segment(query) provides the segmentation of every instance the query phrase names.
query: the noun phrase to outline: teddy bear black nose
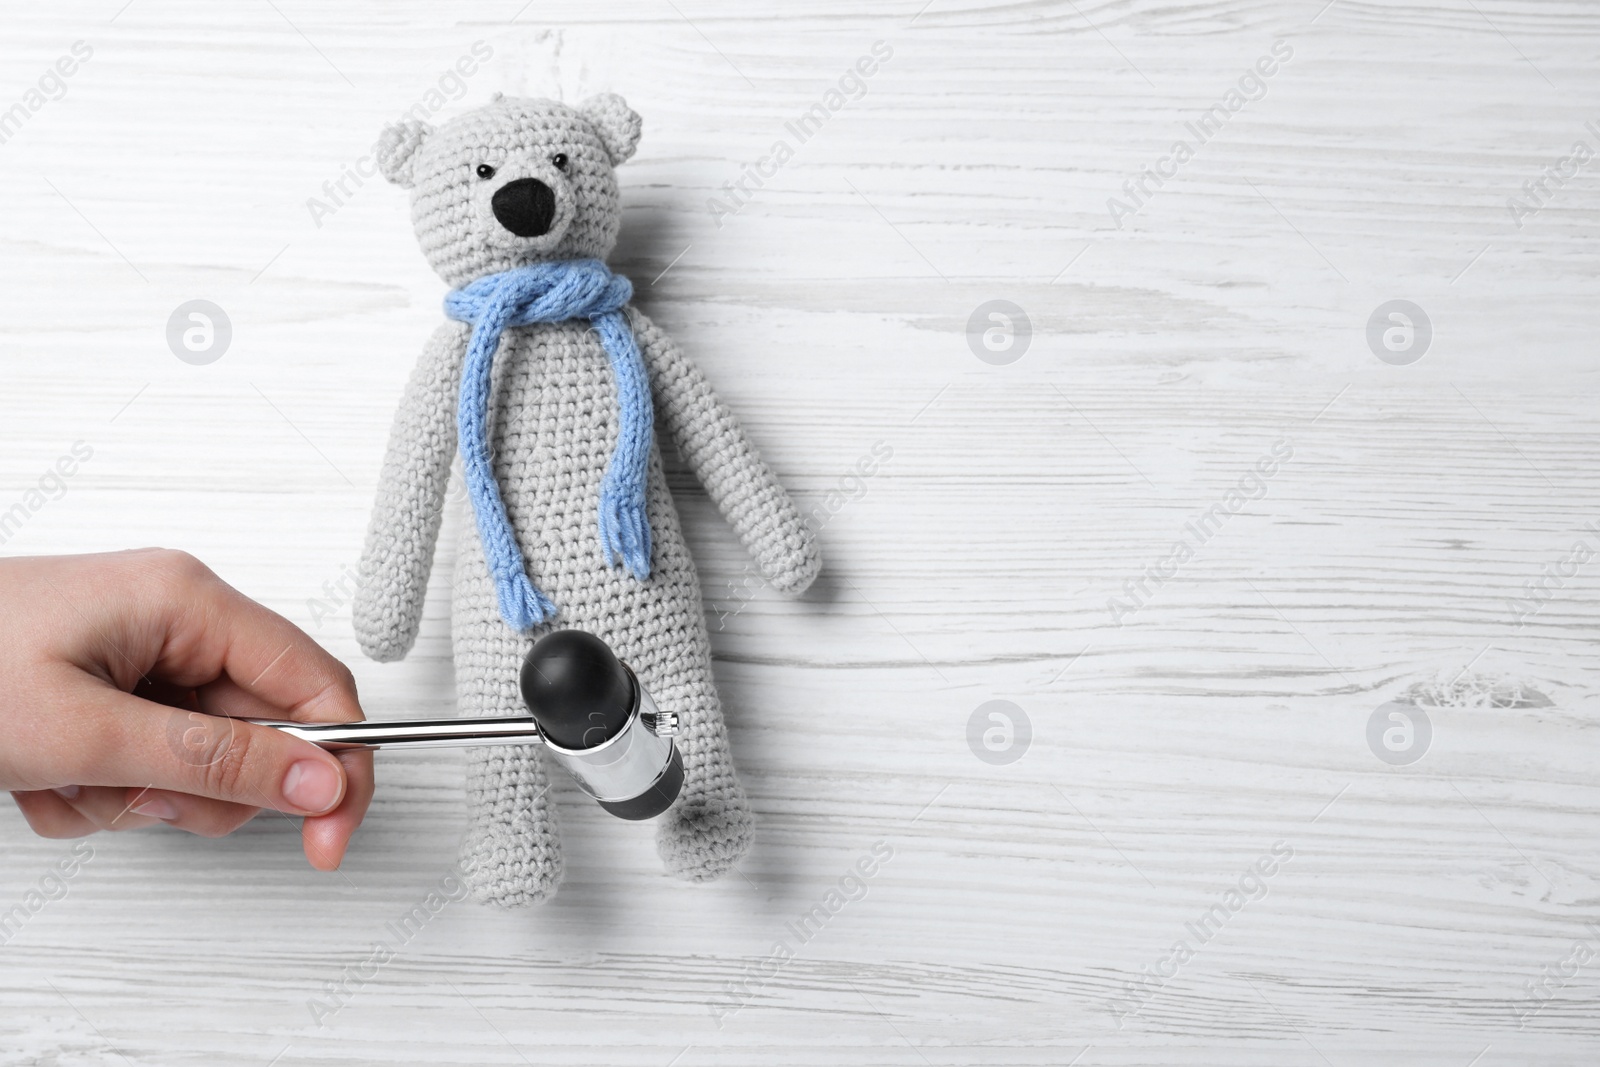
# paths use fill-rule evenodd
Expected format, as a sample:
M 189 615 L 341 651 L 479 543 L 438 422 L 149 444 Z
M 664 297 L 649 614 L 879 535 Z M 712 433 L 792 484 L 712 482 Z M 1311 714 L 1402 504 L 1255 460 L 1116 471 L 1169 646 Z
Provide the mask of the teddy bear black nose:
M 523 178 L 509 182 L 493 195 L 491 204 L 494 215 L 503 227 L 520 237 L 539 237 L 549 232 L 555 213 L 555 197 L 550 187 L 537 179 Z

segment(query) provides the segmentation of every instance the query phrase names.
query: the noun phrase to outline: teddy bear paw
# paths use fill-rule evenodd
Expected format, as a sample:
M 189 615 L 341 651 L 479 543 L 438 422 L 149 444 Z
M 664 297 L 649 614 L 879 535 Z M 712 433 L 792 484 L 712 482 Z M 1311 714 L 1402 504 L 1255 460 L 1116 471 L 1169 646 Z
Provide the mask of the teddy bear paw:
M 657 849 L 668 871 L 675 876 L 693 882 L 706 882 L 720 877 L 748 852 L 754 839 L 754 817 L 742 792 L 722 796 L 704 795 L 685 798 L 669 812 L 658 833 Z

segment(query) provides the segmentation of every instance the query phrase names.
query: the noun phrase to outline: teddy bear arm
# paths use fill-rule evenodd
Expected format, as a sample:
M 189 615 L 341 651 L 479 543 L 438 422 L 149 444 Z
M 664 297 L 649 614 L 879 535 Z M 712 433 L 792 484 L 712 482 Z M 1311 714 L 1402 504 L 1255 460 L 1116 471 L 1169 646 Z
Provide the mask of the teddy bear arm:
M 401 659 L 409 652 L 417 635 L 441 522 L 446 491 L 456 447 L 455 405 L 467 334 L 457 323 L 448 323 L 430 339 L 407 384 L 391 430 L 359 569 L 359 583 L 353 609 L 357 641 L 366 655 L 380 663 Z
M 667 335 L 637 311 L 630 309 L 635 335 L 649 372 L 658 416 L 664 430 L 773 587 L 789 596 L 805 592 L 822 568 L 816 535 L 758 452 L 727 405 L 716 395 L 703 373 Z

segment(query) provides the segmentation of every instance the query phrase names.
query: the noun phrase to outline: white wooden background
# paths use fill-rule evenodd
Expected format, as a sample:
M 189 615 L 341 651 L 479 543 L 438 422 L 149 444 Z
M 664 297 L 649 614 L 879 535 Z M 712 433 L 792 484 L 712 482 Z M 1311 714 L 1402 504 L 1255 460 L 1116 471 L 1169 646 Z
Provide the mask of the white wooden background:
M 340 875 L 311 873 L 285 820 L 267 815 L 224 842 L 159 831 L 94 839 L 95 858 L 0 951 L 0 1062 L 43 1065 L 622 1064 L 1589 1064 L 1600 1058 L 1600 960 L 1590 960 L 1520 1029 L 1529 984 L 1566 959 L 1600 911 L 1600 788 L 1596 788 L 1597 559 L 1519 630 L 1509 602 L 1596 521 L 1597 161 L 1518 229 L 1505 202 L 1600 121 L 1600 11 L 1584 1 L 947 0 L 778 6 L 705 0 L 408 2 L 85 0 L 4 9 L 0 110 L 81 38 L 94 56 L 1 150 L 0 505 L 8 506 L 78 439 L 94 458 L 3 550 L 38 554 L 157 544 L 188 548 L 352 663 L 373 718 L 444 714 L 452 702 L 443 573 L 414 656 L 383 668 L 359 659 L 347 613 L 313 604 L 355 564 L 389 417 L 443 292 L 413 246 L 404 194 L 372 181 L 318 228 L 305 205 L 478 39 L 495 53 L 444 116 L 490 95 L 623 92 L 647 122 L 640 154 L 622 171 L 627 215 L 615 265 L 636 279 L 642 305 L 695 355 L 806 506 L 819 505 L 879 441 L 894 455 L 824 526 L 827 575 L 803 603 L 732 590 L 747 574 L 737 544 L 687 477 L 678 476 L 738 758 L 761 819 L 760 843 L 735 877 L 694 888 L 662 874 L 649 833 L 565 796 L 566 886 L 546 908 L 512 915 L 452 903 L 319 1028 L 307 1007 L 449 871 L 464 818 L 459 755 L 382 757 L 379 797 Z M 1281 38 L 1294 59 L 1121 230 L 1104 205 Z M 739 213 L 718 228 L 705 203 L 880 39 L 894 57 Z M 1295 457 L 1120 629 L 1105 606 L 1282 436 Z M 1120 1029 L 1111 1003 L 1276 842 L 1295 858 Z M 868 887 L 718 1028 L 710 1009 L 879 840 L 895 853 Z M 1364 740 L 1372 710 L 1428 684 L 1456 690 L 1420 763 L 1389 767 Z M 1436 335 L 1420 363 L 1391 367 L 1367 350 L 1367 316 L 1394 297 L 1423 305 Z M 166 317 L 193 297 L 223 305 L 236 335 L 218 363 L 192 367 L 167 350 Z M 1023 306 L 1036 333 L 1009 367 L 980 362 L 964 335 L 971 310 L 997 297 Z M 19 901 L 68 845 L 35 840 L 10 810 L 0 816 L 0 911 Z M 968 717 L 990 699 L 1023 707 L 1035 734 L 1022 760 L 993 767 L 968 750 Z

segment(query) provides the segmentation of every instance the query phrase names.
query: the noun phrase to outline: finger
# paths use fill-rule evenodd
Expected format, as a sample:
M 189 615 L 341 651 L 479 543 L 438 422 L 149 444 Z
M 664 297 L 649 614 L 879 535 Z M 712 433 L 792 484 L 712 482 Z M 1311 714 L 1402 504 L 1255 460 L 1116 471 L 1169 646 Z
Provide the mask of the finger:
M 212 838 L 224 836 L 242 827 L 259 813 L 259 807 L 218 800 L 160 789 L 120 790 L 129 795 L 130 810 L 133 814 L 147 817 L 200 836 Z
M 334 811 L 346 794 L 345 766 L 325 750 L 281 731 L 238 720 L 175 709 L 145 701 L 103 684 L 86 681 L 81 685 L 81 725 L 54 755 L 66 779 L 86 785 L 125 785 L 133 781 L 154 788 L 249 806 L 268 807 L 294 815 L 317 815 Z
M 305 721 L 347 722 L 363 719 L 351 671 L 291 622 L 244 596 L 191 557 L 176 553 L 159 576 L 161 594 L 155 598 L 164 617 L 165 629 L 163 645 L 149 673 L 176 685 L 200 688 L 225 677 L 275 710 L 275 716 Z
M 54 655 L 129 692 L 144 678 L 181 690 L 198 688 L 225 676 L 273 706 L 274 716 L 313 721 L 355 721 L 362 718 L 351 673 L 295 625 L 235 590 L 191 554 L 166 550 L 142 550 L 77 558 L 68 571 L 44 572 L 23 593 L 54 613 L 48 631 L 59 646 Z
M 139 829 L 160 823 L 160 816 L 135 810 L 140 805 L 146 790 L 138 788 L 86 785 L 78 788 L 53 791 L 98 830 L 116 832 Z
M 27 791 L 13 791 L 11 795 L 32 830 L 39 836 L 50 839 L 61 839 L 82 837 L 96 832 L 96 827 L 53 790 L 31 790 Z
M 283 709 L 263 699 L 224 675 L 197 688 L 179 686 L 157 679 L 143 678 L 133 689 L 134 696 L 171 707 L 236 718 L 257 718 L 280 719 L 285 718 Z
M 208 714 L 242 718 L 285 719 L 284 710 L 243 687 L 226 675 L 198 688 L 195 692 L 197 709 Z
M 338 807 L 330 813 L 305 819 L 302 826 L 303 849 L 312 866 L 320 870 L 334 870 L 340 865 L 355 831 L 361 823 L 367 811 L 374 792 L 374 764 L 372 751 L 346 750 L 335 754 L 345 768 L 347 784 L 345 796 Z

